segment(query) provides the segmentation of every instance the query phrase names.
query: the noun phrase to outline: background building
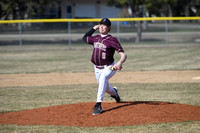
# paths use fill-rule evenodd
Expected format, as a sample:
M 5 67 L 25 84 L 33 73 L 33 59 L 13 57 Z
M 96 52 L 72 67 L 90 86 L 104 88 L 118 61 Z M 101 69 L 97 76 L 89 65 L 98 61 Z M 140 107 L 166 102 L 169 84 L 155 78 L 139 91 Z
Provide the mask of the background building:
M 119 17 L 121 12 L 121 8 L 117 8 L 114 6 L 107 6 L 106 4 L 106 0 L 71 0 L 62 0 L 61 3 L 61 18 L 99 18 L 106 17 L 110 18 Z

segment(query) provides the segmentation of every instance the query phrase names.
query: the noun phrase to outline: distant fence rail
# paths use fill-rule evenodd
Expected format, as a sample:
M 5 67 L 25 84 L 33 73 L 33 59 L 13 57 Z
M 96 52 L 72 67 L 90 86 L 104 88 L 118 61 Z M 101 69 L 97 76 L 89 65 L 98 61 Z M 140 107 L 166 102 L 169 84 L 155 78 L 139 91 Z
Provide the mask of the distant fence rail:
M 94 19 L 90 18 L 84 19 L 80 19 L 76 18 L 78 19 L 33 19 L 17 20 L 1 20 L 0 22 L 1 24 L 6 23 L 39 23 L 44 22 L 42 23 L 49 22 L 47 23 L 52 22 L 99 22 L 100 20 L 100 18 Z M 144 18 L 110 18 L 111 21 L 148 21 L 157 20 L 155 21 L 160 20 L 200 20 L 200 17 L 146 17 Z

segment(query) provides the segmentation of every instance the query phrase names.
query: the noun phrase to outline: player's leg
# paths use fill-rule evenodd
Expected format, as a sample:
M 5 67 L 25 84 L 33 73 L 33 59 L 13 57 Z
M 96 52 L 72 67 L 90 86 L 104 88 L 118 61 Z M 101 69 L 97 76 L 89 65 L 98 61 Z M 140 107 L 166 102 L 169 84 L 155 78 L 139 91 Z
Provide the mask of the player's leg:
M 94 108 L 93 115 L 100 114 L 102 113 L 102 110 L 101 103 L 103 100 L 104 95 L 106 90 L 109 83 L 108 84 L 108 79 L 110 79 L 116 72 L 117 71 L 112 71 L 108 68 L 101 69 L 97 69 L 95 66 L 95 72 L 96 78 L 99 84 L 97 96 L 97 101 Z
M 97 98 L 97 102 L 102 102 L 103 100 L 104 95 L 106 90 L 107 90 L 107 87 L 109 83 L 108 81 L 116 72 L 117 71 L 112 71 L 108 68 L 106 68 L 108 67 L 104 68 L 99 77 L 99 84 Z
M 95 115 L 103 113 L 102 112 L 101 102 L 97 102 L 94 107 L 94 110 L 92 114 Z M 101 69 L 96 68 L 96 66 L 94 66 L 95 74 L 98 84 L 99 82 L 100 76 L 103 70 Z
M 108 94 L 114 96 L 112 95 L 116 95 L 116 92 L 113 88 L 109 83 L 110 82 L 107 82 L 106 91 Z

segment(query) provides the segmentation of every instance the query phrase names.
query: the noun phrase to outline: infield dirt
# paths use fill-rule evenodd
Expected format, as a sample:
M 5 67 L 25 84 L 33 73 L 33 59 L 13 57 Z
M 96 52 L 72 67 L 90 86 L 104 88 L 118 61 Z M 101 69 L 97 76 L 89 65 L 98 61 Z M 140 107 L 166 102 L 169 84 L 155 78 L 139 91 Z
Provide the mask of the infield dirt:
M 191 121 L 200 121 L 200 106 L 187 105 L 174 103 L 163 102 L 149 101 L 124 101 L 120 103 L 110 102 L 102 102 L 103 114 L 93 116 L 92 114 L 94 102 L 85 103 L 81 103 L 71 104 L 40 108 L 29 110 L 15 112 L 1 113 L 0 116 L 0 124 L 8 124 L 31 125 L 62 125 L 66 126 L 89 127 L 96 127 L 115 126 L 136 125 L 158 123 L 164 122 Z M 0 78 L 0 87 L 13 86 L 39 86 L 54 85 L 77 84 L 87 84 L 96 83 L 95 77 L 93 73 L 51 73 L 47 74 L 2 74 Z M 162 71 L 154 72 L 151 71 L 147 72 L 119 72 L 109 81 L 115 83 L 200 83 L 199 76 L 200 78 L 200 71 Z
M 13 86 L 39 86 L 56 85 L 77 84 L 86 84 L 97 83 L 95 76 L 93 72 L 90 72 L 86 73 L 53 73 L 33 74 L 1 74 L 0 77 L 0 87 Z M 110 83 L 200 83 L 200 79 L 197 77 L 200 77 L 200 71 L 193 71 L 189 70 L 191 71 L 153 71 L 133 72 L 118 72 L 110 79 Z

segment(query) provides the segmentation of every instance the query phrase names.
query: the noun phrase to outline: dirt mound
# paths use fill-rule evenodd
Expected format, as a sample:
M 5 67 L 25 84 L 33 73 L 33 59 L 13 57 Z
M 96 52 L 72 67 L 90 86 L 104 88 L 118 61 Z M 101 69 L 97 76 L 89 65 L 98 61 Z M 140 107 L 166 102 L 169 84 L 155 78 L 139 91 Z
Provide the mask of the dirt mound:
M 103 114 L 93 116 L 92 114 L 93 110 L 94 102 L 86 103 L 82 103 L 62 105 L 35 109 L 15 112 L 4 113 L 0 114 L 0 124 L 7 124 L 30 125 L 62 125 L 66 126 L 89 127 L 95 127 L 118 126 L 131 125 L 148 124 L 166 122 L 189 121 L 200 121 L 200 107 L 196 106 L 188 105 L 173 103 L 162 102 L 140 101 L 133 102 L 123 102 L 119 103 L 111 102 L 102 102 Z

